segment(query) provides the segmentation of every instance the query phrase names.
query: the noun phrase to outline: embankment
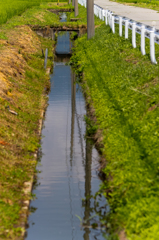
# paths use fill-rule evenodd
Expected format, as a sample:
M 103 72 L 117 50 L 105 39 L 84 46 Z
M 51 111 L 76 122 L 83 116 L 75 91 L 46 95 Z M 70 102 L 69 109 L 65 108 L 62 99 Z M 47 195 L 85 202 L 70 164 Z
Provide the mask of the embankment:
M 19 234 L 24 228 L 21 224 L 27 210 L 24 206 L 24 201 L 29 200 L 30 198 L 30 193 L 25 194 L 24 189 L 24 183 L 29 180 L 34 173 L 36 164 L 34 153 L 38 149 L 40 137 L 38 129 L 41 116 L 41 112 L 45 109 L 47 101 L 46 94 L 49 88 L 49 76 L 47 76 L 43 68 L 44 61 L 42 57 L 41 47 L 42 43 L 35 33 L 27 26 L 18 26 L 11 30 L 5 32 L 8 40 L 0 40 L 0 59 L 1 63 L 0 68 L 0 146 L 0 160 L 1 164 L 0 177 L 0 194 L 1 198 L 0 203 L 0 234 L 1 238 L 14 238 L 14 236 Z M 15 111 L 17 115 L 12 113 L 6 106 L 10 106 L 10 110 Z
M 158 168 L 159 158 L 159 130 L 158 126 L 159 122 L 159 97 L 158 93 L 159 85 L 159 70 L 158 65 L 152 65 L 148 55 L 142 57 L 139 48 L 139 37 L 138 42 L 137 49 L 133 49 L 130 41 L 118 36 L 118 28 L 116 34 L 112 34 L 111 29 L 104 25 L 96 29 L 95 37 L 88 41 L 86 36 L 77 39 L 72 60 L 78 74 L 83 77 L 80 82 L 85 91 L 90 102 L 95 110 L 95 114 L 97 121 L 95 126 L 90 124 L 90 131 L 94 132 L 94 129 L 101 129 L 103 138 L 101 151 L 105 157 L 106 167 L 102 170 L 108 180 L 103 183 L 101 190 L 107 195 L 111 209 L 109 216 L 103 216 L 103 220 L 109 221 L 109 226 L 119 230 L 125 228 L 128 239 L 143 240 L 158 239 L 159 235 L 158 217 L 159 215 L 159 172 Z M 116 239 L 113 235 L 111 239 Z

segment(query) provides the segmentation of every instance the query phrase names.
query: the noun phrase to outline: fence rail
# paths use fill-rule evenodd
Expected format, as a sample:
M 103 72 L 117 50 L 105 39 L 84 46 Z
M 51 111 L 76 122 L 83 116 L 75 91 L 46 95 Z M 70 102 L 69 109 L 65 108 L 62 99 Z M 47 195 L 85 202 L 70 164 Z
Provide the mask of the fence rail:
M 115 33 L 115 24 L 119 24 L 119 35 L 122 36 L 123 32 L 123 27 L 121 26 L 125 26 L 125 31 L 124 35 L 126 40 L 128 37 L 128 29 L 132 29 L 132 44 L 133 48 L 136 48 L 136 33 L 140 34 L 141 36 L 141 40 L 140 47 L 142 55 L 146 55 L 145 44 L 145 38 L 151 39 L 150 40 L 150 55 L 151 61 L 153 64 L 157 64 L 157 62 L 155 56 L 155 43 L 159 44 L 159 30 L 154 27 L 149 26 L 144 24 L 122 16 L 116 15 L 111 11 L 110 10 L 106 10 L 95 4 L 94 5 L 94 14 L 102 20 L 105 21 L 105 24 L 110 26 L 110 29 L 111 27 L 113 33 Z M 79 4 L 80 4 L 85 7 L 87 6 L 86 0 L 78 0 Z

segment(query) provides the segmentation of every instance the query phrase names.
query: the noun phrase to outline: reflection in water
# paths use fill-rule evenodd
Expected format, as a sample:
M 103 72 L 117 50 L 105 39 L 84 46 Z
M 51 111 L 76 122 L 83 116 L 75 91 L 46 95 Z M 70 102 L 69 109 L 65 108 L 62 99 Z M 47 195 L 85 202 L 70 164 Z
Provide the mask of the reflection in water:
M 99 217 L 92 218 L 96 211 L 94 207 L 94 200 L 89 197 L 98 191 L 100 182 L 96 174 L 97 162 L 99 157 L 96 150 L 87 139 L 84 139 L 85 131 L 85 123 L 83 119 L 86 114 L 85 103 L 80 87 L 75 82 L 75 75 L 71 71 L 71 67 L 62 63 L 57 61 L 54 65 L 54 72 L 51 76 L 51 91 L 49 97 L 49 105 L 47 109 L 42 135 L 45 136 L 42 140 L 42 147 L 41 166 L 37 166 L 37 170 L 42 172 L 38 174 L 38 182 L 40 185 L 35 188 L 33 192 L 37 196 L 36 200 L 31 202 L 31 209 L 37 209 L 29 218 L 29 224 L 27 240 L 75 240 L 90 240 L 94 239 L 103 240 L 100 228 L 96 229 L 91 228 L 92 223 L 95 221 L 99 222 Z M 68 43 L 68 35 L 62 35 L 64 39 L 60 42 L 64 42 L 65 47 Z
M 70 157 L 70 164 L 72 167 L 73 151 L 74 131 L 75 114 L 76 104 L 76 90 L 75 77 L 75 73 L 71 72 L 71 98 L 72 106 L 71 110 L 72 108 L 71 124 L 71 142 Z
M 83 141 L 82 130 L 80 124 L 80 122 L 81 116 L 79 115 L 78 114 L 76 111 L 76 116 L 78 129 L 79 137 L 79 143 L 81 147 L 81 151 L 82 161 L 83 165 L 85 161 L 84 152 Z
M 91 177 L 92 173 L 91 172 L 92 154 L 92 145 L 88 139 L 86 139 L 86 151 L 85 168 L 85 200 L 86 198 L 85 203 L 84 220 L 85 224 L 88 226 L 90 226 L 90 224 L 89 217 L 90 219 L 91 209 L 90 204 L 91 204 L 90 200 L 91 192 Z M 85 230 L 85 232 L 83 238 L 84 236 L 84 240 L 88 240 L 90 239 L 89 237 L 90 231 L 88 227 L 87 227 L 83 229 Z

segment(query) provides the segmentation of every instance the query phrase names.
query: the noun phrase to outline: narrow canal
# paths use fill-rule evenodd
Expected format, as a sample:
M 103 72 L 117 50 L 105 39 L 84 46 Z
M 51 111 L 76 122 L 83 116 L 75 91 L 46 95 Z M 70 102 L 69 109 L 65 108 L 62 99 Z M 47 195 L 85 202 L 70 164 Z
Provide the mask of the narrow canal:
M 99 190 L 100 180 L 97 175 L 97 171 L 99 156 L 97 151 L 91 143 L 84 137 L 86 130 L 86 125 L 84 121 L 84 115 L 86 115 L 85 101 L 79 85 L 75 83 L 75 76 L 68 64 L 64 64 L 69 60 L 66 54 L 70 53 L 70 33 L 66 32 L 58 35 L 56 51 L 58 57 L 55 58 L 53 75 L 50 76 L 51 86 L 51 90 L 49 96 L 49 100 L 42 132 L 41 155 L 37 169 L 38 173 L 38 178 L 36 186 L 33 191 L 37 198 L 32 202 L 30 207 L 32 211 L 28 221 L 29 225 L 26 238 L 28 240 L 78 240 L 105 239 L 103 235 L 103 230 L 99 223 L 99 217 L 97 214 L 97 207 L 92 197 L 90 200 L 88 197 L 94 194 Z M 105 205 L 105 198 L 100 201 Z M 96 230 L 91 226 L 97 226 Z

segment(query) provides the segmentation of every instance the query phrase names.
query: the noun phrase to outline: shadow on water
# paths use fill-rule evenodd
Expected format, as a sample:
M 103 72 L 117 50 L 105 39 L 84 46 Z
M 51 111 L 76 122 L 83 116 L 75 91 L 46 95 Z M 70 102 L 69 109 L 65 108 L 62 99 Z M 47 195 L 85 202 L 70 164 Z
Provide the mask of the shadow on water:
M 99 190 L 100 180 L 97 175 L 98 161 L 100 157 L 97 151 L 89 140 L 84 137 L 86 130 L 86 126 L 84 120 L 84 115 L 86 115 L 85 101 L 79 85 L 77 84 L 75 75 L 72 71 L 70 66 L 65 64 L 69 59 L 68 53 L 70 53 L 71 46 L 69 38 L 69 34 L 67 32 L 58 35 L 56 51 L 56 56 L 54 64 L 54 73 L 50 75 L 51 87 L 49 98 L 49 105 L 47 109 L 42 134 L 43 138 L 41 144 L 40 160 L 37 167 L 38 177 L 36 185 L 32 193 L 36 195 L 36 199 L 31 202 L 30 210 L 32 212 L 29 217 L 29 225 L 26 238 L 28 240 L 82 240 L 100 240 L 105 239 L 105 226 L 100 223 L 100 216 L 105 215 L 109 210 L 105 197 L 100 196 L 98 200 L 91 197 Z

